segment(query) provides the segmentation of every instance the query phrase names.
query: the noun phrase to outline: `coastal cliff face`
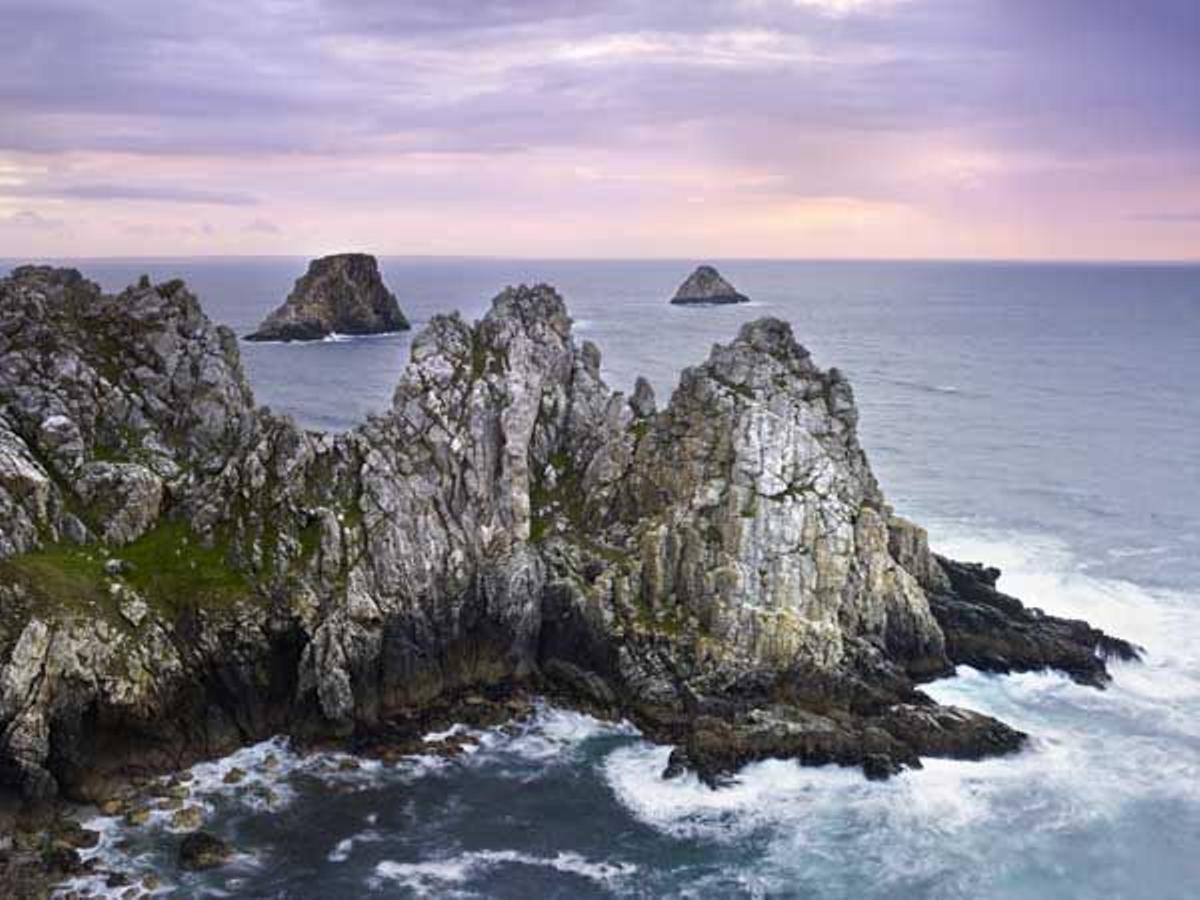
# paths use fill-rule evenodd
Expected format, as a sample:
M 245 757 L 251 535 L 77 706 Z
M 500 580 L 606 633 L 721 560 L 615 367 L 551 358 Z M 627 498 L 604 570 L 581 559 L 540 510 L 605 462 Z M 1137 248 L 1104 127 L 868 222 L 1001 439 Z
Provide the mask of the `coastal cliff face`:
M 694 769 L 713 782 L 749 760 L 771 756 L 857 765 L 883 776 L 926 755 L 977 756 L 1017 749 L 1024 735 L 984 715 L 935 705 L 915 685 L 961 662 L 1001 671 L 1059 665 L 1085 684 L 1105 681 L 1105 655 L 1133 656 L 1133 647 L 1080 624 L 1040 615 L 994 589 L 995 573 L 932 555 L 922 531 L 891 513 L 858 443 L 852 390 L 838 371 L 818 369 L 782 321 L 762 318 L 686 372 L 663 410 L 644 381 L 629 399 L 602 383 L 598 348 L 574 340 L 564 301 L 549 286 L 506 288 L 480 323 L 438 316 L 417 336 L 388 412 L 343 435 L 312 434 L 254 404 L 231 332 L 209 322 L 183 283 L 140 284 L 110 297 L 72 270 L 24 267 L 0 282 L 0 783 L 30 807 L 56 798 L 103 799 L 124 776 L 170 768 L 282 731 L 304 738 L 369 738 L 465 694 L 528 686 L 597 713 L 629 716 L 650 736 L 677 745 L 670 770 Z
M 285 302 L 265 319 L 254 333 L 246 336 L 246 340 L 267 341 L 318 340 L 334 333 L 353 335 L 375 334 L 406 330 L 410 327 L 394 296 L 384 285 L 375 257 L 367 254 L 351 253 L 327 256 L 312 261 L 304 275 L 299 278 Z

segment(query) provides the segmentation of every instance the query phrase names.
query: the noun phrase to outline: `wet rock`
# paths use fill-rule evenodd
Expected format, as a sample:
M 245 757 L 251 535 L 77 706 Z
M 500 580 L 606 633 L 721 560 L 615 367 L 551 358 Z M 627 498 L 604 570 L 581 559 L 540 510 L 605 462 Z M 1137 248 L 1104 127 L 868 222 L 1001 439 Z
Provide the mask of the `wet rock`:
M 179 862 L 184 869 L 195 871 L 211 870 L 225 865 L 233 855 L 232 849 L 222 840 L 206 832 L 196 831 L 184 837 L 179 848 Z
M 51 832 L 53 846 L 62 846 L 76 850 L 93 848 L 99 843 L 100 837 L 98 832 L 85 828 L 77 822 L 68 820 L 58 823 Z
M 203 810 L 195 806 L 188 806 L 177 811 L 171 818 L 171 827 L 177 830 L 194 830 L 199 828 L 203 822 Z
M 150 809 L 143 807 L 139 807 L 128 810 L 125 814 L 124 819 L 125 824 L 133 827 L 145 825 L 149 821 L 150 815 Z
M 862 763 L 862 768 L 865 775 L 869 780 L 885 780 L 902 771 L 902 767 L 896 761 L 886 754 L 871 753 L 865 756 Z
M 260 341 L 317 340 L 334 333 L 353 335 L 374 334 L 405 330 L 410 327 L 393 296 L 383 284 L 376 259 L 368 254 L 340 254 L 313 260 L 304 276 L 297 280 L 285 303 L 269 315 L 254 333 L 247 335 L 247 340 Z
M 87 871 L 82 859 L 77 851 L 69 847 L 55 846 L 46 852 L 43 859 L 47 871 L 58 877 L 69 877 L 81 874 Z
M 225 773 L 222 779 L 224 784 L 233 785 L 239 784 L 247 778 L 247 773 L 242 769 L 237 767 L 233 767 Z

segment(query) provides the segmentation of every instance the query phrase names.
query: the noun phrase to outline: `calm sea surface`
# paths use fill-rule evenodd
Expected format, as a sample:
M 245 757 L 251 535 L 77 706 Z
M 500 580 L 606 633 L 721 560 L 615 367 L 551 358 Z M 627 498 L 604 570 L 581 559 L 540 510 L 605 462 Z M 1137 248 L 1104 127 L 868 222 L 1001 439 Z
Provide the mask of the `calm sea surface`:
M 765 314 L 785 318 L 821 366 L 838 366 L 849 375 L 861 408 L 861 437 L 886 493 L 899 511 L 929 525 L 936 550 L 1004 568 L 1001 587 L 1048 611 L 1087 618 L 1148 648 L 1146 664 L 1121 666 L 1106 692 L 1084 689 L 1055 674 L 988 677 L 967 669 L 931 687 L 934 696 L 998 715 L 1036 736 L 1030 748 L 1016 758 L 978 763 L 938 762 L 879 785 L 850 772 L 771 762 L 749 767 L 736 786 L 713 793 L 691 780 L 659 780 L 669 749 L 648 745 L 632 731 L 547 707 L 515 733 L 489 732 L 467 761 L 338 771 L 335 758 L 293 755 L 280 741 L 196 769 L 197 792 L 210 814 L 208 826 L 244 851 L 236 865 L 214 876 L 181 876 L 171 863 L 177 838 L 161 822 L 131 833 L 107 820 L 102 853 L 162 875 L 175 893 L 275 897 L 435 896 L 564 897 L 1197 897 L 1200 880 L 1200 266 L 717 261 L 723 273 L 755 302 L 729 308 L 676 308 L 665 301 L 695 263 L 383 259 L 384 277 L 418 330 L 431 315 L 456 309 L 477 319 L 504 284 L 547 280 L 563 292 L 580 336 L 598 344 L 609 384 L 625 391 L 643 373 L 666 401 L 682 367 L 699 362 L 743 322 Z M 314 429 L 343 430 L 386 408 L 410 343 L 412 333 L 301 345 L 241 344 L 258 400 Z M 77 262 L 78 267 L 111 291 L 147 272 L 156 279 L 184 276 L 211 317 L 245 334 L 286 295 L 304 260 L 272 258 Z M 274 795 L 225 786 L 220 776 L 237 764 Z

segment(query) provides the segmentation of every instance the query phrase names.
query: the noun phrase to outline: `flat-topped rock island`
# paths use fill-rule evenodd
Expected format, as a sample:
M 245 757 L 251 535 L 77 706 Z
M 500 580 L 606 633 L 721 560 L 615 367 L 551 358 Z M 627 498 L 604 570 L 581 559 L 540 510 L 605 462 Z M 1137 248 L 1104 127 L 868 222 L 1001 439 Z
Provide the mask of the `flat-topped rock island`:
M 312 260 L 306 273 L 297 280 L 293 289 L 283 304 L 264 319 L 256 331 L 244 337 L 251 341 L 306 341 L 323 339 L 333 334 L 352 335 L 370 335 L 408 330 L 410 326 L 395 297 L 385 286 L 375 256 L 359 253 L 344 253 Z

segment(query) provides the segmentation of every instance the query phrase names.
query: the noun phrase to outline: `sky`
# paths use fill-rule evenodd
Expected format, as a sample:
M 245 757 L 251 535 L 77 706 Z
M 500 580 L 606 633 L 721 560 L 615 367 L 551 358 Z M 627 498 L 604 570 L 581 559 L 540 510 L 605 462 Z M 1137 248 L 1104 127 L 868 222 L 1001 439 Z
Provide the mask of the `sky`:
M 0 257 L 372 253 L 548 257 L 1200 259 L 1200 2 L 1193 0 L 446 0 L 425 3 L 385 0 L 0 0 Z

